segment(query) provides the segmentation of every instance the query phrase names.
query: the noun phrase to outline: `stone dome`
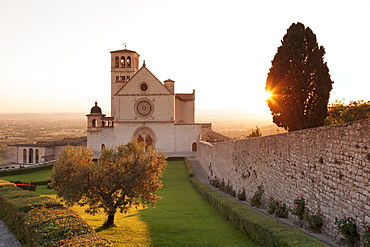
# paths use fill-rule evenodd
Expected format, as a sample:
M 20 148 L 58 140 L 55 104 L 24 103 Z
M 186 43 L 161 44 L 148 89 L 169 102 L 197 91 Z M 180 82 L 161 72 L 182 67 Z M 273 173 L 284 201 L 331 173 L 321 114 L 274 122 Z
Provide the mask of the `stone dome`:
M 97 102 L 95 102 L 95 106 L 91 108 L 90 114 L 102 114 L 102 111 L 100 107 L 98 107 Z

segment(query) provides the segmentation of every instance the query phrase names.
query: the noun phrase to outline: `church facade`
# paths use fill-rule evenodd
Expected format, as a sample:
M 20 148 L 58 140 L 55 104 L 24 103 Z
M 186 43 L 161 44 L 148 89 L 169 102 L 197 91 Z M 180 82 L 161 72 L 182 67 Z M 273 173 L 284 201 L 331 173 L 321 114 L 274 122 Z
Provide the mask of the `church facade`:
M 144 62 L 139 69 L 139 54 L 134 51 L 125 49 L 111 52 L 111 116 L 107 117 L 96 103 L 87 116 L 87 146 L 93 148 L 94 152 L 94 158 L 98 157 L 102 148 L 106 147 L 112 148 L 120 144 L 125 144 L 131 140 L 138 140 L 168 154 L 190 152 L 195 152 L 197 147 L 197 141 L 201 139 L 204 129 L 211 129 L 211 123 L 204 124 L 195 123 L 195 90 L 191 93 L 175 93 L 175 82 L 169 79 L 163 82 L 160 81 L 149 71 Z

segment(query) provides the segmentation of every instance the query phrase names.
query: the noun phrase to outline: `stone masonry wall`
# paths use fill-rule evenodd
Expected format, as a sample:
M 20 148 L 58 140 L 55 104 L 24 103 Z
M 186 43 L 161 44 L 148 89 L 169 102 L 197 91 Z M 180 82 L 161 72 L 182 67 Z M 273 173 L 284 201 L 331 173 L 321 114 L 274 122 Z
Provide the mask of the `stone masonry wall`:
M 269 136 L 214 144 L 199 142 L 198 147 L 197 158 L 203 169 L 211 178 L 217 177 L 229 182 L 237 192 L 245 187 L 248 198 L 252 197 L 258 186 L 263 185 L 265 189 L 265 202 L 271 196 L 292 206 L 294 198 L 301 195 L 305 198 L 307 206 L 312 210 L 318 210 L 323 213 L 325 224 L 322 230 L 333 237 L 338 237 L 338 233 L 334 224 L 334 217 L 353 216 L 358 224 L 370 221 L 370 120 L 363 120 L 344 124 L 321 127 Z

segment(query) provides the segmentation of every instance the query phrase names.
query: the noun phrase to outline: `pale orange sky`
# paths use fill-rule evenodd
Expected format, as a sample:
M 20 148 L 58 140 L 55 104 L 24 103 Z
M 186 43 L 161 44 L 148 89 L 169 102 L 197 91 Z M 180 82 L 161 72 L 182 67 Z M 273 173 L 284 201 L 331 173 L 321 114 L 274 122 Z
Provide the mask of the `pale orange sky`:
M 145 59 L 147 67 L 161 82 L 169 78 L 176 81 L 175 91 L 179 93 L 189 93 L 196 89 L 196 108 L 215 109 L 240 108 L 246 112 L 270 114 L 265 102 L 265 81 L 273 58 L 286 31 L 293 22 L 301 22 L 312 29 L 318 41 L 327 50 L 325 58 L 334 82 L 331 99 L 369 100 L 370 80 L 368 76 L 370 51 L 369 40 L 370 0 L 345 1 L 331 0 L 294 1 L 282 0 L 249 1 L 241 0 L 220 1 L 216 0 L 157 1 L 139 0 L 86 1 L 82 0 L 53 1 L 43 0 L 0 0 L 0 113 L 43 112 L 88 112 L 96 99 L 104 111 L 110 110 L 110 51 L 125 48 L 121 43 L 127 42 L 127 48 L 139 52 L 141 64 Z

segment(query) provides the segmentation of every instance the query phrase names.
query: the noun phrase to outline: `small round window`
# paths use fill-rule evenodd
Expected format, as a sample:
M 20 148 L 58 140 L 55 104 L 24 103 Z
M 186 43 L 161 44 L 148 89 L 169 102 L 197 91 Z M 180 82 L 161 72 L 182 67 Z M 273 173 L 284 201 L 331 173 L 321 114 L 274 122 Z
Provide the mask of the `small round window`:
M 140 89 L 145 92 L 146 91 L 148 90 L 148 85 L 146 83 L 142 83 L 140 86 Z

